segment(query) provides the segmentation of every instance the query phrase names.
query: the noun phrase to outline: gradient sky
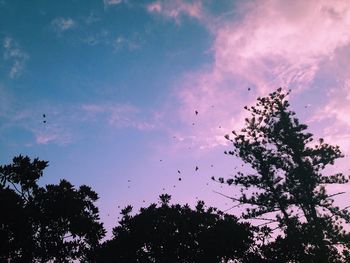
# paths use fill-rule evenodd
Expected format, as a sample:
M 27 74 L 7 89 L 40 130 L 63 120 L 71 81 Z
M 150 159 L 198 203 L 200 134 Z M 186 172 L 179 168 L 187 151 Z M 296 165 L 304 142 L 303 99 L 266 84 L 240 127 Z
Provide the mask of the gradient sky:
M 327 142 L 340 145 L 346 157 L 329 171 L 348 171 L 348 154 L 350 150 L 350 8 L 348 0 L 268 0 L 264 1 L 192 0 L 139 1 L 135 0 L 80 0 L 46 1 L 0 0 L 0 163 L 9 163 L 14 155 L 21 154 L 48 160 L 50 165 L 40 183 L 56 183 L 64 177 L 76 185 L 87 184 L 100 194 L 101 217 L 109 230 L 116 222 L 121 207 L 132 203 L 136 208 L 156 201 L 159 194 L 166 192 L 172 195 L 174 201 L 193 203 L 199 198 L 224 210 L 232 205 L 228 200 L 214 193 L 212 190 L 234 195 L 238 192 L 233 188 L 222 187 L 210 180 L 211 176 L 229 176 L 240 162 L 222 153 L 230 148 L 223 136 L 232 130 L 241 128 L 246 114 L 242 106 L 253 104 L 258 96 L 263 96 L 281 86 L 292 90 L 290 101 L 299 118 L 307 124 L 316 137 L 324 137 Z M 341 190 L 349 186 L 334 186 L 330 191 Z M 349 200 L 349 195 L 344 195 L 339 201 Z

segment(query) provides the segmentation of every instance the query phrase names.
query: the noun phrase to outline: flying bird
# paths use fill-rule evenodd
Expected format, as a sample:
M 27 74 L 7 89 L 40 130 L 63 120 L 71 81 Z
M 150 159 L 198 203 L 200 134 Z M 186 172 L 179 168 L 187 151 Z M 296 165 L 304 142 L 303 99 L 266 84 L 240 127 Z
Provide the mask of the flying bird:
M 180 174 L 181 174 L 181 171 L 180 170 L 176 171 Z
M 179 181 L 183 180 L 180 178 L 182 177 L 178 178 Z
M 197 165 L 195 168 L 195 172 L 196 171 L 199 169 Z
M 198 115 L 198 111 L 196 110 L 195 109 L 195 114 Z

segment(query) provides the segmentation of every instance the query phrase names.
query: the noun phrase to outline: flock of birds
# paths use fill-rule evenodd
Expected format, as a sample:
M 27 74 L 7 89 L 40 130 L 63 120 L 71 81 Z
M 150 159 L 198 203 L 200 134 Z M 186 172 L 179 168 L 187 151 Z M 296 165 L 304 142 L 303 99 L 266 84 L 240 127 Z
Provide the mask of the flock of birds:
M 47 122 L 47 116 L 44 112 L 42 115 L 42 121 L 45 125 Z M 178 176 L 179 174 L 178 181 L 181 182 L 182 180 L 181 174 L 182 176 L 181 170 L 177 170 Z M 195 117 L 196 116 L 200 113 L 199 112 L 198 110 L 194 110 Z M 195 166 L 194 170 L 196 173 L 199 169 L 199 167 L 197 166 Z M 129 179 L 127 180 L 128 184 L 128 188 L 130 188 L 130 186 L 131 180 Z M 311 106 L 312 105 L 308 104 L 304 107 L 307 108 Z M 251 91 L 251 88 L 249 87 L 246 89 L 249 91 Z M 118 209 L 122 208 L 120 207 L 122 206 L 118 205 Z M 161 162 L 163 162 L 163 159 L 158 160 Z M 176 188 L 176 185 L 173 185 L 173 188 Z M 144 200 L 141 202 L 145 203 L 146 201 Z M 174 139 L 176 139 L 176 136 L 173 136 Z M 165 188 L 162 188 L 163 191 L 165 191 Z M 210 106 L 213 108 L 214 108 L 214 105 Z M 213 164 L 209 165 L 212 167 L 213 167 Z M 195 125 L 194 121 L 192 124 L 193 125 Z M 206 185 L 209 185 L 207 181 Z M 198 197 L 195 198 L 198 200 Z M 221 128 L 221 126 L 218 127 Z M 191 149 L 191 147 L 188 148 Z M 228 204 L 226 203 L 225 203 L 226 205 Z M 236 166 L 235 169 L 237 168 Z M 222 186 L 221 187 L 222 189 Z M 109 214 L 108 215 L 109 217 Z M 119 217 L 118 218 L 119 220 Z

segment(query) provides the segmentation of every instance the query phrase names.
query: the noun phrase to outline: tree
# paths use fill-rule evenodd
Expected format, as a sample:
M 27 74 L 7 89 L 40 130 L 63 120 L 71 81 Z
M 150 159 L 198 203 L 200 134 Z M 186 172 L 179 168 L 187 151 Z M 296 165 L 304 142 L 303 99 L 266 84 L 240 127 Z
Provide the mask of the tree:
M 98 254 L 98 262 L 189 262 L 193 263 L 198 262 L 227 262 L 231 259 L 242 260 L 247 260 L 252 254 L 250 250 L 253 243 L 253 235 L 250 225 L 246 223 L 238 223 L 237 218 L 231 215 L 225 214 L 214 208 L 205 209 L 205 205 L 203 201 L 198 202 L 195 210 L 193 210 L 187 205 L 169 205 L 170 195 L 160 195 L 160 205 L 152 204 L 145 208 L 140 208 L 140 213 L 133 216 L 131 215 L 132 207 L 128 206 L 122 210 L 122 218 L 119 222 L 120 225 L 113 228 L 113 238 L 103 244 L 101 249 Z
M 234 200 L 249 206 L 243 216 L 247 219 L 262 219 L 262 216 L 269 217 L 268 222 L 277 222 L 279 229 L 283 231 L 284 235 L 280 235 L 275 242 L 264 247 L 267 256 L 274 262 L 349 262 L 346 258 L 349 252 L 349 234 L 344 231 L 343 225 L 350 222 L 349 212 L 334 205 L 332 197 L 340 193 L 329 195 L 326 190 L 326 184 L 344 184 L 349 181 L 347 177 L 341 173 L 330 175 L 323 174 L 324 167 L 334 164 L 335 160 L 343 156 L 338 146 L 333 146 L 320 139 L 317 143 L 313 143 L 313 134 L 306 132 L 307 126 L 299 122 L 294 112 L 289 109 L 289 103 L 286 98 L 290 92 L 283 92 L 281 88 L 265 97 L 259 98 L 255 106 L 245 108 L 251 113 L 251 117 L 245 120 L 245 127 L 238 133 L 232 131 L 233 137 L 224 136 L 233 143 L 234 150 L 225 153 L 240 157 L 254 171 L 250 173 L 239 172 L 232 178 L 226 179 L 225 183 L 241 186 L 241 196 Z M 219 181 L 224 182 L 224 178 L 219 178 Z
M 28 157 L 20 156 L 13 158 L 13 164 L 0 166 L 0 207 L 2 214 L 0 218 L 0 259 L 11 259 L 11 262 L 71 262 L 78 259 L 82 262 L 94 262 L 94 252 L 99 244 L 100 239 L 105 235 L 105 230 L 99 220 L 98 209 L 94 204 L 98 199 L 98 195 L 89 187 L 84 185 L 76 189 L 67 180 L 62 180 L 56 185 L 52 184 L 41 187 L 36 183 L 43 174 L 43 170 L 47 167 L 48 162 L 37 159 L 32 160 Z

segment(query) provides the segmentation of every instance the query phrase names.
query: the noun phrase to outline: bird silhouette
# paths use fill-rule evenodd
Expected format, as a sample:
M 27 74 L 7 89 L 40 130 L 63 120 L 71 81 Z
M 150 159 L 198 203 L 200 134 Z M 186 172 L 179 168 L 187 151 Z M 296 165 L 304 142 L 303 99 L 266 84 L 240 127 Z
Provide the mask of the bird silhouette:
M 181 174 L 181 171 L 180 170 L 176 171 L 180 174 Z
M 41 115 L 44 117 L 42 118 L 46 118 L 46 114 Z
M 178 178 L 179 181 L 183 180 L 180 178 L 182 177 Z
M 195 168 L 195 172 L 196 171 L 199 169 L 197 165 Z
M 196 110 L 195 109 L 195 114 L 198 115 L 198 111 Z

